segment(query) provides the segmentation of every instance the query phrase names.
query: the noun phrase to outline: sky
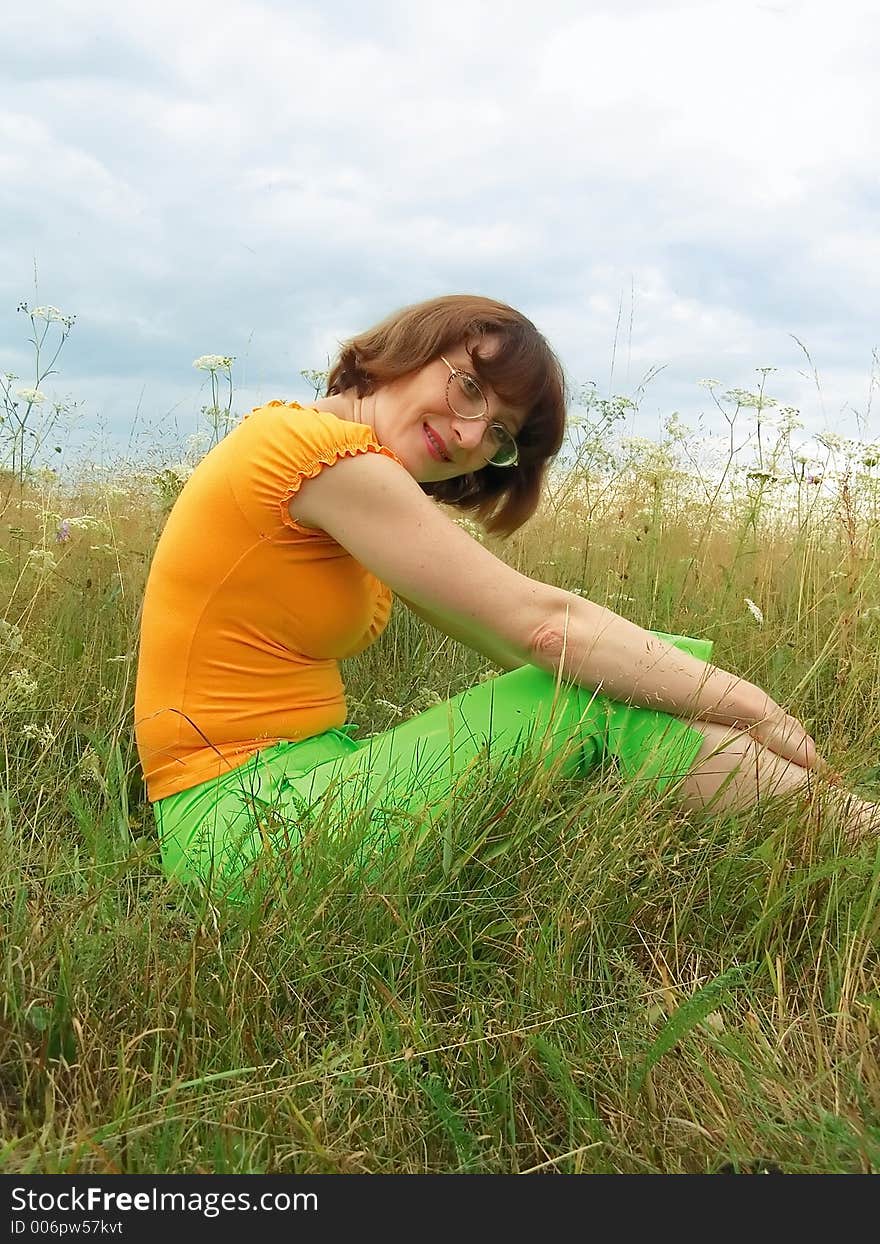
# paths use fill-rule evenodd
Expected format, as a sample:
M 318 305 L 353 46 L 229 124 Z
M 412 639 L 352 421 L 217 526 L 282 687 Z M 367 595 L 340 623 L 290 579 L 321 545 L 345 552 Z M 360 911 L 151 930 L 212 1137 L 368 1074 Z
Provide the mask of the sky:
M 132 9 L 107 0 L 45 0 L 6 12 L 0 51 L 0 368 L 32 383 L 27 320 L 15 310 L 22 298 L 78 316 L 46 393 L 79 404 L 75 440 L 143 452 L 196 431 L 211 394 L 192 360 L 207 353 L 233 354 L 238 413 L 273 398 L 302 400 L 312 393 L 299 371 L 325 367 L 338 342 L 402 306 L 443 293 L 476 292 L 510 303 L 532 319 L 558 352 L 574 392 L 591 382 L 600 396 L 640 396 L 630 431 L 651 437 L 671 412 L 714 431 L 722 419 L 700 379 L 753 391 L 767 366 L 766 392 L 800 410 L 806 436 L 827 429 L 872 440 L 880 431 L 880 184 L 878 174 L 880 12 L 874 0 L 657 0 L 419 4 L 397 0 L 264 2 L 160 0 Z

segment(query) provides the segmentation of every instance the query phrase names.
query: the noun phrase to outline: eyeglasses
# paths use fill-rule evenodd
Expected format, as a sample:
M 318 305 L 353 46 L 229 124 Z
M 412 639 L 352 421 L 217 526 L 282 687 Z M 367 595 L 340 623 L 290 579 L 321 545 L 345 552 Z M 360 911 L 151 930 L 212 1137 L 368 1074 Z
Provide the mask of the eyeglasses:
M 453 414 L 465 419 L 479 419 L 488 420 L 489 404 L 475 377 L 455 367 L 444 357 L 440 356 L 450 371 L 446 387 L 446 402 Z M 518 447 L 512 434 L 503 424 L 496 422 L 487 422 L 482 442 L 491 464 L 502 467 L 514 466 L 518 461 Z

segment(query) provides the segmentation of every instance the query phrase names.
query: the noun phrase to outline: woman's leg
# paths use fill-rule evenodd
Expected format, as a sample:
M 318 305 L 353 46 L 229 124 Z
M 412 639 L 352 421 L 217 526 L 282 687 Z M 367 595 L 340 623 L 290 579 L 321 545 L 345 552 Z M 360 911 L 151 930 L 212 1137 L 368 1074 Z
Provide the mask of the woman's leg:
M 746 733 L 713 723 L 698 721 L 691 724 L 705 737 L 693 766 L 679 788 L 679 796 L 688 808 L 713 812 L 744 810 L 772 797 L 813 792 L 817 781 L 815 772 L 776 755 L 758 743 Z M 847 838 L 855 842 L 868 833 L 880 831 L 880 806 L 862 800 L 838 787 L 831 787 L 826 794 L 842 815 Z
M 624 772 L 637 775 L 661 792 L 688 773 L 704 738 L 687 723 L 666 713 L 628 707 L 575 684 L 558 682 L 552 675 L 534 666 L 525 666 L 475 686 L 401 724 L 358 743 L 356 752 L 335 763 L 317 765 L 304 772 L 288 772 L 289 797 L 303 809 L 330 800 L 329 823 L 344 824 L 355 809 L 370 810 L 367 851 L 392 844 L 404 826 L 409 834 L 443 814 L 456 783 L 477 765 L 512 760 L 526 752 L 543 766 L 565 777 L 584 777 L 608 756 L 618 759 Z M 707 660 L 711 653 L 711 643 L 680 636 L 663 636 Z

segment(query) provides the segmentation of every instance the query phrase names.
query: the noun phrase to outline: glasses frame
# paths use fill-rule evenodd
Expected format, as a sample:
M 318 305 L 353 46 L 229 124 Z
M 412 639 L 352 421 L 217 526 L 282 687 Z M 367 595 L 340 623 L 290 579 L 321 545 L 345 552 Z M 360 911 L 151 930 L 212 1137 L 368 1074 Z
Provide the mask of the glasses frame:
M 446 383 L 445 397 L 447 405 L 451 413 L 457 417 L 467 420 L 483 419 L 486 423 L 487 430 L 494 427 L 499 429 L 504 435 L 512 440 L 514 447 L 514 459 L 508 463 L 494 463 L 490 457 L 486 463 L 503 469 L 517 465 L 519 460 L 516 439 L 506 426 L 496 421 L 489 421 L 489 406 L 488 401 L 477 379 L 470 373 L 451 364 L 444 356 L 439 356 L 451 372 Z M 462 376 L 475 386 L 481 397 L 485 410 L 479 414 L 468 415 L 460 412 L 455 409 L 450 398 L 450 387 L 457 376 Z

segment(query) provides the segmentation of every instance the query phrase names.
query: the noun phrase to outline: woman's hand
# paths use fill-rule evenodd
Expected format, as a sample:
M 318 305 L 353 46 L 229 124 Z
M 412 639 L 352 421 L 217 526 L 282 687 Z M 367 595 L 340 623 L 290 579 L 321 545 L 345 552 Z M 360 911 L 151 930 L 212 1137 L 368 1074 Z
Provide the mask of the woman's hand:
M 819 766 L 827 767 L 818 755 L 814 741 L 800 722 L 772 700 L 768 700 L 765 716 L 759 721 L 749 727 L 749 734 L 776 754 L 809 769 Z

